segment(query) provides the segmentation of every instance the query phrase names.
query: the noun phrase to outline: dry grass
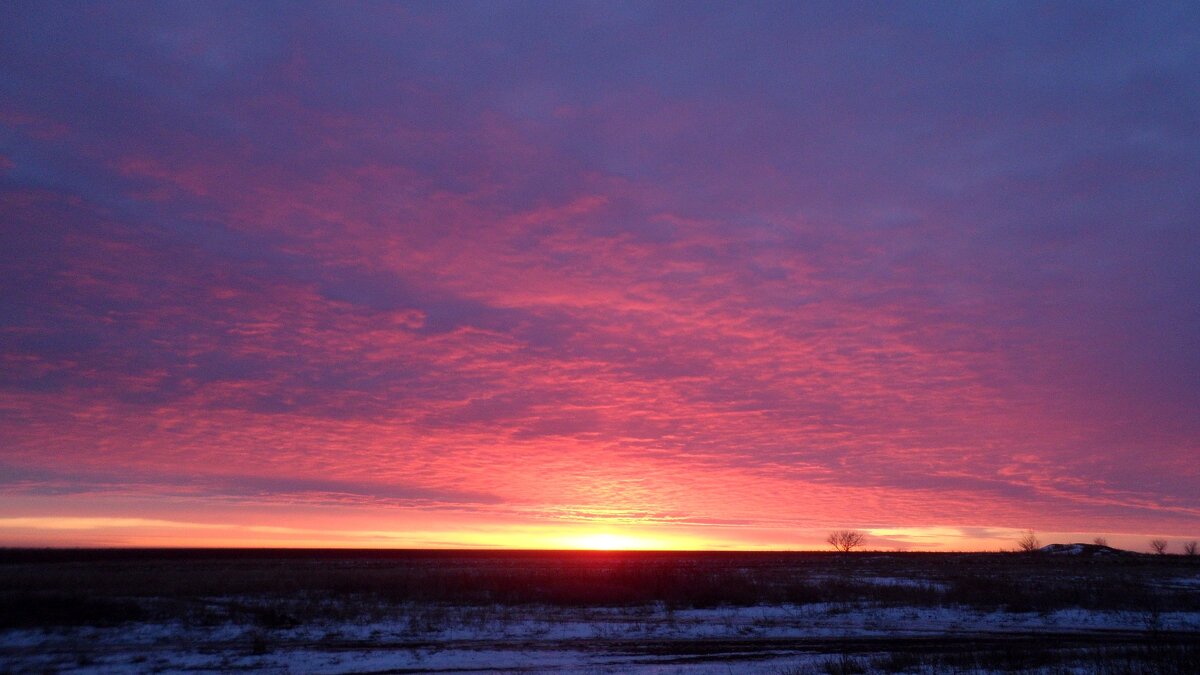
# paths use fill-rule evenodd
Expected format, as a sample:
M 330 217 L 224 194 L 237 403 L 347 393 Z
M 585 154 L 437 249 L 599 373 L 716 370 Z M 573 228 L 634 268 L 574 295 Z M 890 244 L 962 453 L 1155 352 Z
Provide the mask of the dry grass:
M 1200 610 L 1200 588 L 1172 588 L 1167 581 L 1200 575 L 1200 558 L 1181 556 L 1126 556 L 1102 559 L 1020 554 L 940 554 L 471 552 L 129 551 L 0 552 L 0 626 L 109 623 L 178 614 L 205 620 L 205 614 L 251 614 L 259 625 L 285 625 L 315 616 L 341 618 L 348 613 L 380 611 L 377 607 L 403 603 L 471 605 L 543 605 L 573 607 L 610 607 L 660 604 L 670 608 L 864 602 L 898 606 L 965 606 L 973 609 L 1046 612 L 1070 608 L 1147 612 Z M 239 599 L 214 608 L 212 598 Z M 271 612 L 246 607 L 275 607 Z

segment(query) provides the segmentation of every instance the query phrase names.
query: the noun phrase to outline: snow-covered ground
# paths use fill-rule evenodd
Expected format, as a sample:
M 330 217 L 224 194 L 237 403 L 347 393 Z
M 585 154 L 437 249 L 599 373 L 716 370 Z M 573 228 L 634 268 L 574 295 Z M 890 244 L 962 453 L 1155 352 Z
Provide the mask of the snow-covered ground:
M 77 672 L 81 673 L 214 672 L 322 673 L 380 672 L 759 673 L 790 675 L 855 672 L 1047 672 L 1191 672 L 1200 658 L 1200 559 L 1113 552 L 1098 546 L 1069 544 L 1036 554 L 862 554 L 768 553 L 354 552 L 342 555 L 281 552 L 12 552 L 0 567 L 0 673 Z
M 855 652 L 869 655 L 871 640 L 879 640 L 881 653 L 889 639 L 964 638 L 1035 633 L 1042 635 L 1123 634 L 1152 630 L 1192 632 L 1200 639 L 1200 612 L 1112 612 L 1065 610 L 1047 613 L 986 612 L 958 607 L 888 607 L 866 603 L 813 604 L 673 610 L 663 606 L 619 608 L 399 605 L 378 619 L 311 622 L 280 630 L 227 622 L 206 626 L 174 622 L 125 624 L 111 627 L 17 630 L 0 633 L 0 672 L 224 672 L 242 670 L 288 673 L 483 671 L 518 669 L 524 672 L 770 673 L 817 672 L 848 641 L 855 641 Z

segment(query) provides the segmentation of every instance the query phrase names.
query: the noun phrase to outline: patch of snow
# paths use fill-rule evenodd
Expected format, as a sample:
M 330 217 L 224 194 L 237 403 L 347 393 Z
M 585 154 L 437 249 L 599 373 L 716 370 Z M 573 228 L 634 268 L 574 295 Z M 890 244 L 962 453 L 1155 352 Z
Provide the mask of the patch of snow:
M 949 587 L 943 582 L 932 581 L 925 579 L 921 579 L 902 577 L 895 577 L 878 576 L 874 577 L 857 577 L 853 579 L 858 582 L 878 586 L 920 588 L 927 588 L 937 590 L 945 590 Z
M 1039 549 L 1040 552 L 1058 555 L 1082 555 L 1085 550 L 1084 545 L 1080 544 L 1050 544 Z

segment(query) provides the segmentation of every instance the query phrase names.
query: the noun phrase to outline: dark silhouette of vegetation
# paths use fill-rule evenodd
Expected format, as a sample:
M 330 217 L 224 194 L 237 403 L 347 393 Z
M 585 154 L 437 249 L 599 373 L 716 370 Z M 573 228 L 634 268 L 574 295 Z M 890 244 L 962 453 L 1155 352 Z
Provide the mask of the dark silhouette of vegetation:
M 1168 540 L 1157 538 L 1150 541 L 1150 546 L 1155 553 L 1159 555 L 1164 555 L 1168 544 Z
M 1031 529 L 1026 531 L 1018 538 L 1017 543 L 1018 549 L 1022 552 L 1032 552 L 1037 550 L 1040 546 L 1040 542 L 1034 531 Z
M 1191 556 L 1197 556 L 1197 541 L 1193 540 L 1184 544 L 1183 548 L 1186 555 Z
M 1108 541 L 1106 537 L 1098 536 L 1094 538 L 1093 543 L 1098 546 L 1108 546 Z
M 1180 611 L 1200 611 L 1200 588 L 1179 594 L 1161 581 L 1198 574 L 1197 558 L 1168 555 L 1148 566 L 1146 556 L 1014 556 L 1006 554 L 860 553 L 848 558 L 826 553 L 563 552 L 409 552 L 404 557 L 385 552 L 374 558 L 347 553 L 345 558 L 256 557 L 246 552 L 241 560 L 203 557 L 5 564 L 0 552 L 0 626 L 106 624 L 181 613 L 207 622 L 231 617 L 265 627 L 287 626 L 329 613 L 340 616 L 366 608 L 408 603 L 581 606 L 631 606 L 658 603 L 678 608 L 780 604 L 866 602 L 919 606 L 967 606 L 987 610 L 1050 611 L 1069 607 L 1139 611 L 1168 605 Z M 208 600 L 217 596 L 239 599 L 214 607 Z M 899 579 L 904 583 L 876 585 L 872 578 Z
M 866 537 L 864 533 L 853 530 L 839 530 L 829 534 L 825 541 L 837 550 L 843 552 L 849 552 L 856 548 L 860 547 L 865 541 Z

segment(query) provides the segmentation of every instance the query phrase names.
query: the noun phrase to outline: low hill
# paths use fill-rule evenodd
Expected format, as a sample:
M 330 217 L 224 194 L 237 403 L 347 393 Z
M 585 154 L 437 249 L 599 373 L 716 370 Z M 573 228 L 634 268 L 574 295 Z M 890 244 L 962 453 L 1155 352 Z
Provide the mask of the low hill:
M 1037 552 L 1055 555 L 1064 555 L 1088 557 L 1103 556 L 1124 556 L 1137 555 L 1136 553 L 1103 545 L 1078 543 L 1070 544 L 1051 544 L 1041 547 Z

